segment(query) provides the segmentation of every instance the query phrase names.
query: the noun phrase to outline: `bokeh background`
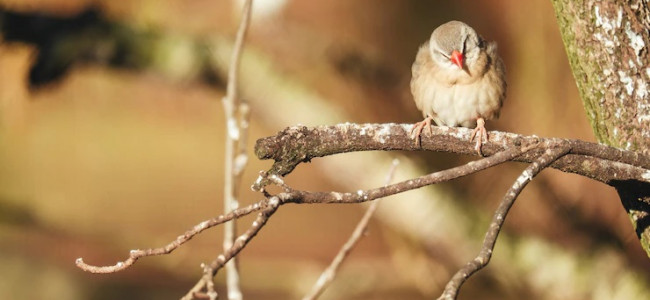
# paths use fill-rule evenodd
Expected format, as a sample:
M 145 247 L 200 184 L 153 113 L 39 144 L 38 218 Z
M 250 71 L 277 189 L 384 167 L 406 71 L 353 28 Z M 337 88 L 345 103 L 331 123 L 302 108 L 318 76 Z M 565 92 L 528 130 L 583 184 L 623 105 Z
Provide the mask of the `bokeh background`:
M 127 271 L 106 275 L 85 274 L 73 265 L 78 256 L 93 264 L 112 264 L 124 258 L 130 249 L 162 246 L 195 224 L 222 213 L 224 116 L 221 104 L 230 52 L 239 18 L 241 1 L 173 0 L 96 1 L 86 0 L 0 0 L 0 299 L 178 299 L 200 278 L 199 263 L 210 261 L 221 251 L 221 228 L 210 229 L 170 255 L 143 259 Z M 246 188 L 271 163 L 252 156 L 253 141 L 295 124 L 322 125 L 344 122 L 413 123 L 421 119 L 409 93 L 410 68 L 418 47 L 436 26 L 454 18 L 467 22 L 488 40 L 496 40 L 508 70 L 508 95 L 499 120 L 488 123 L 488 129 L 594 141 L 568 65 L 550 1 L 447 1 L 333 0 L 329 1 L 257 0 L 242 63 L 241 93 L 252 107 L 250 162 L 244 175 L 242 206 L 262 198 Z M 490 265 L 466 283 L 458 299 L 644 299 L 650 291 L 650 262 L 642 249 L 613 188 L 578 176 L 547 170 L 529 185 L 510 214 Z M 453 272 L 477 253 L 493 208 L 525 165 L 512 163 L 448 183 L 385 199 L 367 234 L 322 299 L 435 299 Z M 240 256 L 244 292 L 247 299 L 295 299 L 303 296 L 348 236 L 363 211 L 364 205 L 293 205 L 282 208 Z M 396 179 L 410 178 L 466 162 L 475 158 L 439 153 L 382 153 L 349 153 L 300 165 L 287 179 L 288 184 L 300 189 L 352 191 L 381 185 L 394 157 L 400 160 Z M 217 278 L 217 290 L 224 293 L 222 273 Z M 244 217 L 238 225 L 244 229 L 252 220 Z

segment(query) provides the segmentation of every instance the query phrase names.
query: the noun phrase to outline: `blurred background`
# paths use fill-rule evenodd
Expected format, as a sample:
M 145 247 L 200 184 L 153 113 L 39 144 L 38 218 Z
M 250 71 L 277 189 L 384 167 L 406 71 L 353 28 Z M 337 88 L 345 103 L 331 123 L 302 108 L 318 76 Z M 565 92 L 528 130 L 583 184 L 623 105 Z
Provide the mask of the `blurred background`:
M 210 229 L 170 255 L 143 259 L 133 267 L 117 274 L 97 275 L 81 272 L 73 263 L 80 256 L 89 264 L 109 265 L 125 258 L 130 249 L 162 246 L 195 224 L 222 213 L 224 116 L 222 109 L 226 72 L 243 1 L 171 0 L 97 1 L 87 0 L 0 0 L 0 285 L 0 299 L 178 299 L 201 277 L 200 263 L 211 261 L 221 250 L 222 228 Z M 257 160 L 252 153 L 253 141 L 293 125 L 328 125 L 342 122 L 413 123 L 422 120 L 409 92 L 410 68 L 417 50 L 435 27 L 454 18 L 472 25 L 485 39 L 497 41 L 507 68 L 508 95 L 499 120 L 488 122 L 487 129 L 594 141 L 570 71 L 550 1 L 444 1 L 334 0 L 328 1 L 256 0 L 242 63 L 241 93 L 252 107 L 250 163 L 244 176 L 242 206 L 262 199 L 247 188 L 271 162 Z M 643 250 L 613 188 L 578 176 L 547 169 L 526 188 L 509 216 L 490 265 L 467 282 L 458 299 L 643 299 L 650 291 L 650 261 Z M 525 164 L 511 163 L 464 178 L 385 199 L 367 234 L 321 299 L 436 299 L 450 276 L 479 250 L 491 213 Z M 245 299 L 297 299 L 306 293 L 350 233 L 366 205 L 294 205 L 282 207 L 240 256 L 242 282 Z M 301 165 L 286 179 L 295 189 L 352 191 L 381 185 L 394 157 L 401 161 L 395 180 L 407 179 L 467 162 L 476 158 L 437 153 L 370 153 L 341 154 Z M 222 274 L 217 276 L 218 292 L 225 293 Z M 239 220 L 240 231 L 248 227 L 252 218 Z

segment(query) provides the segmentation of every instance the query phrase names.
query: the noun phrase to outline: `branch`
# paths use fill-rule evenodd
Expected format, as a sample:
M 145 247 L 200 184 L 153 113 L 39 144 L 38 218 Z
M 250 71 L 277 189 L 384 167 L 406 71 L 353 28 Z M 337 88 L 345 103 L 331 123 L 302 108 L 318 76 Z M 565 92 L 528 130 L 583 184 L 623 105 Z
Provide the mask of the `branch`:
M 280 205 L 287 203 L 359 203 L 369 201 L 429 185 L 453 179 L 477 172 L 513 159 L 525 152 L 542 146 L 538 144 L 522 147 L 511 147 L 490 157 L 483 158 L 460 166 L 379 188 L 367 190 L 360 190 L 355 193 L 327 192 L 313 192 L 294 190 L 283 184 L 280 177 L 271 174 L 270 178 L 264 177 L 263 180 L 273 182 L 284 187 L 285 191 L 276 195 Z M 95 266 L 86 264 L 81 257 L 76 260 L 77 266 L 83 270 L 94 273 L 111 273 L 123 270 L 134 264 L 140 257 L 167 254 L 171 252 L 204 230 L 262 209 L 266 211 L 276 205 L 270 200 L 264 199 L 259 202 L 203 222 L 199 224 L 164 247 L 141 250 L 134 250 L 130 252 L 129 258 L 112 266 Z M 220 267 L 217 261 L 210 265 L 216 271 Z M 238 246 L 239 237 L 230 249 L 225 250 L 229 251 Z M 264 225 L 258 219 L 258 224 L 254 223 L 254 227 Z M 241 235 L 243 236 L 253 237 L 248 232 Z M 224 263 L 231 259 L 227 258 Z
M 471 130 L 464 128 L 432 127 L 432 134 L 423 134 L 420 148 L 415 146 L 409 135 L 412 124 L 353 124 L 348 123 L 331 126 L 322 126 L 314 127 L 296 126 L 287 128 L 276 135 L 256 140 L 255 152 L 259 159 L 274 159 L 275 163 L 267 173 L 285 175 L 292 171 L 299 163 L 309 161 L 313 158 L 348 152 L 382 150 L 402 150 L 409 151 L 422 150 L 448 152 L 461 154 L 476 155 L 473 146 L 469 139 Z M 609 184 L 615 180 L 635 180 L 650 183 L 650 157 L 643 154 L 579 140 L 554 138 L 542 138 L 535 136 L 526 136 L 506 132 L 490 131 L 488 142 L 484 144 L 482 150 L 485 155 L 492 155 L 515 145 L 540 143 L 551 144 L 566 144 L 571 148 L 570 152 L 550 165 L 556 169 L 585 176 Z M 532 163 L 535 158 L 540 156 L 544 150 L 540 148 L 517 157 L 516 161 Z M 259 180 L 253 185 L 253 189 L 260 189 L 269 182 Z
M 515 147 L 511 147 L 490 157 L 483 158 L 460 166 L 422 176 L 417 178 L 378 188 L 366 190 L 359 190 L 354 193 L 328 192 L 314 192 L 295 190 L 286 185 L 278 175 L 272 174 L 266 178 L 265 174 L 260 175 L 261 180 L 276 184 L 285 191 L 269 198 L 268 206 L 258 217 L 251 228 L 237 239 L 232 247 L 209 265 L 214 275 L 226 263 L 241 251 L 261 228 L 280 205 L 291 203 L 360 203 L 374 200 L 425 186 L 450 180 L 471 174 L 511 160 L 523 153 L 544 146 L 537 144 Z M 192 299 L 195 293 L 203 289 L 207 284 L 202 278 L 183 299 Z
M 274 214 L 278 207 L 282 204 L 277 197 L 271 197 L 264 202 L 269 205 L 264 210 L 258 214 L 258 216 L 249 229 L 237 238 L 230 249 L 227 249 L 224 253 L 220 255 L 207 266 L 207 271 L 204 270 L 204 273 L 208 272 L 213 276 L 205 276 L 180 300 L 187 300 L 194 299 L 196 294 L 197 294 L 205 287 L 209 286 L 212 280 L 212 279 L 221 268 L 238 254 L 257 234 L 266 223 L 270 217 Z
M 558 147 L 546 149 L 545 153 L 528 166 L 516 180 L 504 197 L 496 211 L 491 222 L 481 249 L 477 257 L 470 261 L 453 276 L 446 286 L 443 293 L 437 300 L 451 300 L 456 299 L 459 290 L 464 282 L 472 275 L 487 265 L 491 258 L 497 238 L 501 230 L 510 209 L 527 184 L 541 171 L 559 158 L 568 153 L 571 148 L 567 145 L 562 145 Z
M 244 4 L 229 68 L 228 81 L 226 95 L 223 100 L 227 131 L 225 145 L 224 203 L 224 212 L 228 213 L 239 206 L 238 193 L 241 179 L 241 175 L 247 161 L 247 156 L 245 151 L 248 126 L 249 110 L 247 105 L 239 100 L 238 89 L 240 58 L 250 21 L 252 6 L 252 0 L 246 0 Z M 226 281 L 227 285 L 227 298 L 233 300 L 239 300 L 243 298 L 239 282 L 239 274 L 236 261 L 234 260 L 227 265 Z M 224 230 L 223 247 L 224 251 L 233 247 L 236 225 L 234 221 L 225 223 Z M 237 112 L 239 112 L 239 123 L 237 119 Z
M 241 217 L 262 209 L 267 209 L 269 205 L 268 199 L 264 199 L 259 202 L 243 208 L 236 209 L 229 213 L 202 222 L 196 225 L 191 229 L 187 231 L 165 246 L 157 248 L 131 250 L 127 259 L 119 262 L 112 266 L 97 266 L 86 264 L 82 258 L 78 258 L 75 263 L 82 270 L 93 273 L 114 273 L 125 269 L 131 266 L 141 257 L 169 254 L 176 249 L 187 242 L 198 234 L 207 229 L 237 218 Z
M 258 216 L 249 229 L 238 237 L 232 247 L 222 255 L 220 255 L 208 265 L 213 271 L 213 276 L 229 261 L 239 253 L 257 234 L 281 204 L 278 198 L 272 197 L 269 200 L 269 206 L 259 213 Z
M 263 210 L 250 228 L 236 239 L 232 245 L 207 266 L 209 272 L 213 275 L 240 252 L 261 229 L 279 206 L 288 203 L 359 203 L 377 199 L 468 175 L 508 161 L 533 161 L 532 165 L 518 179 L 504 199 L 494 218 L 485 240 L 483 249 L 477 258 L 460 271 L 452 280 L 445 294 L 452 295 L 469 276 L 487 264 L 499 232 L 509 209 L 520 191 L 541 169 L 551 165 L 562 170 L 576 170 L 577 174 L 588 170 L 578 165 L 596 161 L 598 170 L 612 169 L 626 171 L 618 174 L 589 175 L 596 178 L 623 178 L 637 174 L 641 180 L 647 180 L 645 167 L 648 161 L 646 156 L 605 146 L 575 140 L 551 139 L 522 136 L 509 133 L 491 132 L 490 142 L 485 145 L 484 152 L 492 155 L 463 165 L 382 187 L 349 193 L 335 192 L 314 192 L 295 190 L 285 184 L 277 171 L 289 172 L 299 163 L 315 157 L 351 151 L 370 150 L 415 150 L 412 141 L 408 136 L 410 126 L 389 124 L 385 125 L 362 125 L 344 124 L 335 126 L 314 128 L 298 127 L 288 128 L 277 136 L 258 140 L 256 150 L 258 156 L 262 156 L 268 149 L 275 149 L 277 154 L 269 156 L 289 159 L 276 161 L 270 172 L 262 172 L 256 184 L 260 186 L 272 183 L 281 187 L 283 191 L 275 195 L 266 194 L 267 198 L 249 206 L 201 223 L 164 247 L 132 251 L 128 259 L 113 266 L 99 267 L 88 265 L 78 258 L 77 265 L 87 271 L 97 273 L 115 272 L 127 268 L 141 257 L 169 253 L 203 230 L 256 211 Z M 434 137 L 441 140 L 423 139 L 422 148 L 427 149 L 473 154 L 473 143 L 468 141 L 469 130 L 443 127 L 434 129 Z M 199 292 L 210 285 L 212 277 L 205 275 L 183 299 L 199 296 Z M 216 297 L 213 289 L 208 289 L 209 297 Z
M 334 203 L 345 203 L 345 204 L 366 202 L 426 186 L 447 181 L 475 173 L 511 160 L 529 150 L 542 145 L 534 145 L 524 148 L 512 147 L 489 157 L 478 160 L 456 167 L 422 176 L 417 178 L 404 181 L 383 187 L 366 190 L 359 190 L 353 193 L 331 192 L 314 192 L 294 190 L 287 192 L 280 193 L 276 196 L 284 203 L 325 203 L 329 204 Z

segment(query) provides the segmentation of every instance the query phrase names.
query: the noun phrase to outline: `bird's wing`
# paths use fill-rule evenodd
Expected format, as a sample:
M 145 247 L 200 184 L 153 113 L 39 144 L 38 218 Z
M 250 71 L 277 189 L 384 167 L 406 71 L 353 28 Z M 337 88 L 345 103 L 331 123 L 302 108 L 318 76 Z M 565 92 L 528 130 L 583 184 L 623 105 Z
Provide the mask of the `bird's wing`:
M 416 56 L 415 61 L 412 66 L 412 76 L 410 84 L 411 91 L 413 95 L 417 108 L 422 111 L 423 109 L 424 100 L 421 94 L 421 87 L 418 86 L 422 84 L 423 77 L 426 73 L 428 68 L 432 68 L 432 62 L 431 58 L 429 54 L 429 41 L 420 46 Z
M 497 43 L 493 41 L 488 43 L 486 51 L 490 59 L 490 63 L 494 64 L 494 68 L 489 68 L 496 74 L 492 75 L 499 80 L 498 84 L 500 84 L 501 96 L 499 100 L 499 107 L 502 106 L 506 96 L 507 84 L 505 78 L 505 71 L 506 73 L 505 65 L 502 60 L 497 53 Z M 498 110 L 495 117 L 498 118 L 499 116 L 499 112 Z

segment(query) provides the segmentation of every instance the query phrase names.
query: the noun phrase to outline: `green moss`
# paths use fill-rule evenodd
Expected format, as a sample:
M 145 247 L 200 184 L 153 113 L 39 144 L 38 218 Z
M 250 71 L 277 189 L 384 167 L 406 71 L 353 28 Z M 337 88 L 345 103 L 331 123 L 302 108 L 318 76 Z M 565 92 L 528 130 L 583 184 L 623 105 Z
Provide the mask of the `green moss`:
M 598 59 L 592 59 L 585 54 L 602 52 L 598 44 L 591 41 L 596 23 L 594 15 L 588 9 L 584 1 L 552 0 L 560 31 L 567 55 L 589 122 L 598 141 L 615 147 L 624 148 L 629 140 L 633 145 L 629 148 L 636 151 L 639 144 L 638 140 L 628 138 L 640 135 L 634 128 L 630 128 L 626 123 L 629 119 L 624 115 L 620 118 L 609 115 L 615 107 L 607 107 L 601 104 L 606 94 L 609 82 Z M 650 228 L 645 228 L 639 237 L 642 246 L 650 257 Z M 625 197 L 621 197 L 633 223 L 635 218 L 629 207 L 635 203 L 625 203 Z M 616 186 L 620 196 L 622 191 L 633 193 L 636 191 L 627 191 L 625 187 Z M 621 57 L 621 50 L 617 50 L 612 56 Z M 615 127 L 618 131 L 616 136 L 612 133 Z M 630 197 L 636 199 L 640 197 Z

